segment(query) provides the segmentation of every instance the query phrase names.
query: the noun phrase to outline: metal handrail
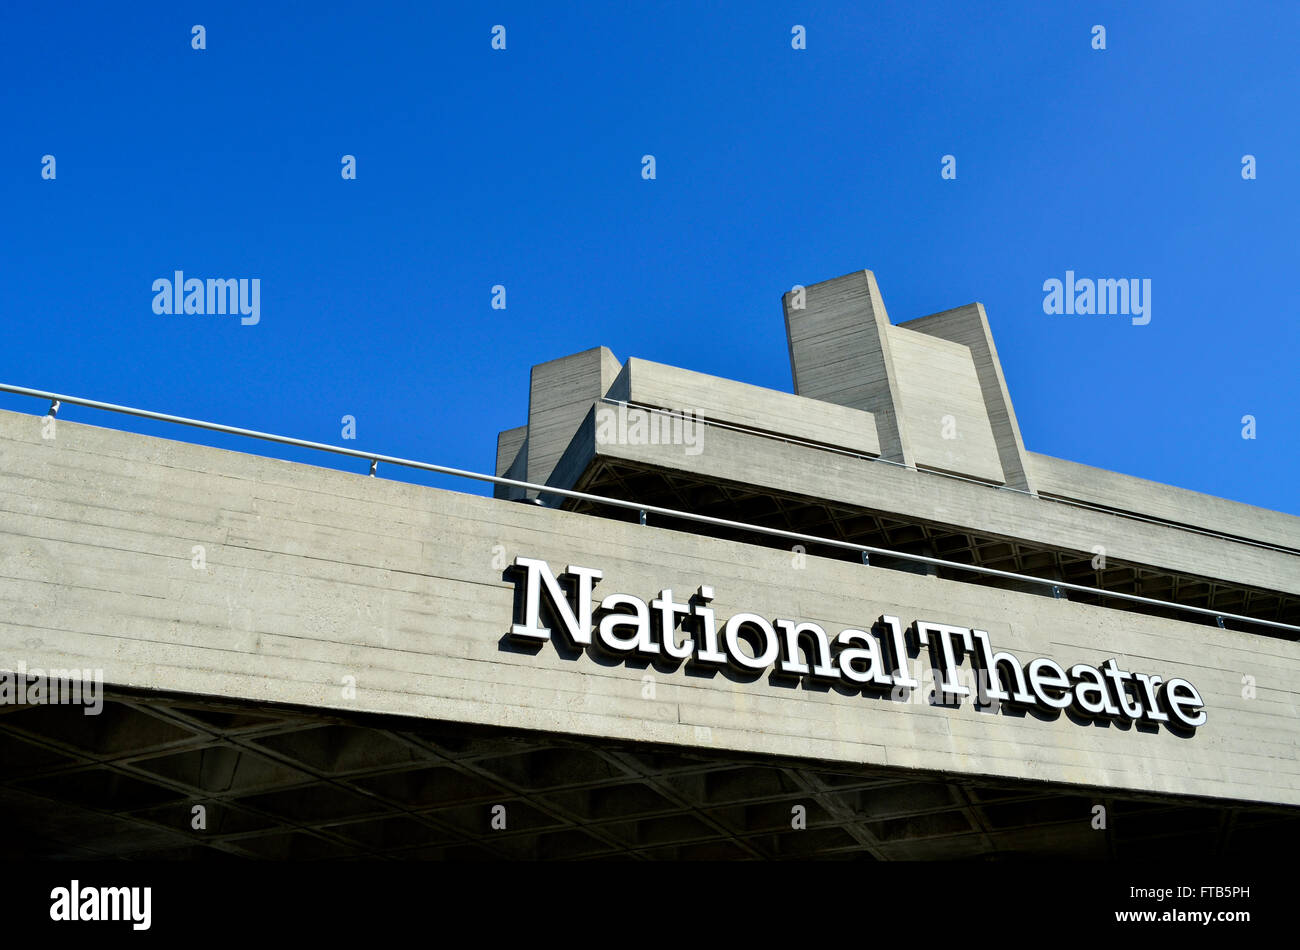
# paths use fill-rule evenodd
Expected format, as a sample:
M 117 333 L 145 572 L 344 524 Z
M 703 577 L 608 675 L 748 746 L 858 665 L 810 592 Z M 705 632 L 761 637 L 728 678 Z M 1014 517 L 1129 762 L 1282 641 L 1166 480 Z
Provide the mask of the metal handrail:
M 657 506 L 429 463 L 346 448 L 253 430 L 0 383 L 0 392 L 51 400 L 53 411 L 64 403 L 241 436 L 371 461 L 371 475 L 377 462 L 529 490 L 611 506 L 836 548 L 991 576 L 1058 589 L 1070 590 L 1152 606 L 1189 612 L 1222 620 L 1228 619 L 1300 634 L 1299 626 L 1093 587 L 865 545 Z

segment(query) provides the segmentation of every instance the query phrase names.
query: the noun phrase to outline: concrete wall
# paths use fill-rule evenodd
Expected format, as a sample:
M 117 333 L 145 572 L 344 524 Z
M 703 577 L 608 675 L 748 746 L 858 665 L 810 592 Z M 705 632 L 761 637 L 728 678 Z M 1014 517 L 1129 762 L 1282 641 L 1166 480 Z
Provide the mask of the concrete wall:
M 1300 804 L 1296 703 L 1300 700 L 1300 644 L 811 557 L 801 570 L 788 553 L 714 539 L 61 422 L 54 441 L 41 440 L 39 417 L 0 412 L 0 657 L 8 665 L 101 667 L 108 682 L 128 686 L 774 754 L 1253 801 Z M 519 554 L 603 569 L 600 591 L 652 596 L 665 586 L 681 593 L 711 583 L 720 617 L 742 610 L 821 622 L 829 629 L 868 624 L 880 613 L 986 628 L 998 649 L 1070 663 L 1117 657 L 1126 668 L 1191 679 L 1205 699 L 1210 721 L 1193 737 L 985 713 L 752 682 L 655 672 L 655 698 L 643 698 L 645 670 L 561 657 L 548 644 L 534 656 L 501 648 L 512 617 L 512 589 L 501 566 Z M 1255 676 L 1256 698 L 1242 698 L 1242 675 Z M 357 696 L 345 699 L 341 683 L 355 676 Z M 194 568 L 195 545 L 204 546 L 206 569 Z

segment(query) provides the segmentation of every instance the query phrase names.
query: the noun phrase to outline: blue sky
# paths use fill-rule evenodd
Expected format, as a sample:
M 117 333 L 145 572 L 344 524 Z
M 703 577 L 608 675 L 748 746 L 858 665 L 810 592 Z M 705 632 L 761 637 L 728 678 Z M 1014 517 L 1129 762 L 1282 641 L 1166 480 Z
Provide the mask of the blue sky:
M 0 42 L 0 191 L 6 300 L 0 381 L 483 471 L 492 468 L 497 431 L 526 421 L 529 367 L 592 346 L 788 391 L 792 388 L 779 298 L 789 287 L 872 268 L 894 323 L 975 300 L 984 302 L 1028 449 L 1297 514 L 1300 320 L 1296 318 L 1300 5 L 1167 3 L 703 4 L 320 4 L 25 5 L 8 11 Z M 1044 315 L 1042 282 L 1066 274 L 1152 280 L 1151 323 L 1134 327 L 1125 316 Z M 153 313 L 151 283 L 180 269 L 188 276 L 260 278 L 261 320 Z M 68 407 L 60 417 L 260 452 L 259 445 Z M 0 395 L 0 408 L 44 412 L 36 401 Z M 272 450 L 270 454 L 362 469 L 321 455 Z M 341 442 L 342 415 L 356 416 L 357 441 Z M 807 27 L 807 50 L 791 50 L 792 25 Z M 342 155 L 357 156 L 357 180 L 341 179 Z M 641 155 L 655 154 L 657 179 L 641 179 Z M 507 310 L 490 308 L 492 285 L 506 286 Z M 1256 155 L 1257 180 L 1242 180 L 1242 155 Z M 507 50 L 490 49 L 493 25 L 506 26 Z M 940 178 L 942 155 L 956 156 L 957 179 Z M 207 49 L 191 49 L 192 25 L 205 25 Z M 1093 24 L 1107 28 L 1105 51 L 1091 49 Z M 1256 416 L 1257 439 L 1241 438 L 1244 414 Z M 41 179 L 43 155 L 55 155 L 56 179 Z M 462 481 L 431 480 L 461 490 L 484 490 Z

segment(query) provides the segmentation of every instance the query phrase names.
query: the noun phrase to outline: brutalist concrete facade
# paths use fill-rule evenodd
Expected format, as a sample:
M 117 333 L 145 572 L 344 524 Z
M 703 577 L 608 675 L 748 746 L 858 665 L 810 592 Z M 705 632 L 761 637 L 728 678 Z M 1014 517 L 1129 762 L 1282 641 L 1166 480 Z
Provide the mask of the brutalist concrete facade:
M 1033 453 L 1023 444 L 985 311 L 979 303 L 892 325 L 873 274 L 862 271 L 785 295 L 793 395 L 592 349 L 533 367 L 526 425 L 499 434 L 495 472 L 507 478 L 922 557 L 929 563 L 879 556 L 660 513 L 647 515 L 574 496 L 501 484 L 486 498 L 63 422 L 55 439 L 42 439 L 39 417 L 0 412 L 0 666 L 102 669 L 110 703 L 103 717 L 41 704 L 0 706 L 0 737 L 11 765 L 0 785 L 0 806 L 32 829 L 22 847 L 46 855 L 530 857 L 989 857 L 1010 854 L 1138 856 L 1155 847 L 1240 854 L 1295 835 L 1300 824 L 1300 647 L 1289 631 L 1106 597 L 1107 590 L 1290 625 L 1300 624 L 1300 519 Z M 571 567 L 600 571 L 584 636 L 600 625 L 607 593 L 682 600 L 705 589 L 719 629 L 735 614 L 813 624 L 828 634 L 905 627 L 901 659 L 883 636 L 876 683 L 742 670 L 566 643 L 563 605 L 580 612 L 581 590 L 539 594 L 552 638 L 517 636 L 527 605 L 527 561 L 545 563 L 560 584 Z M 1011 703 L 984 709 L 972 697 L 890 687 L 887 676 L 943 663 L 934 624 L 985 633 L 994 647 L 1020 659 L 1114 667 L 1194 684 L 1196 727 Z M 961 571 L 962 563 L 1058 582 L 1052 586 Z M 955 666 L 974 671 L 978 654 L 951 631 Z M 217 826 L 191 828 L 193 804 L 210 805 Z M 662 431 L 691 437 L 650 439 L 637 427 L 653 415 Z M 761 622 L 745 628 L 747 648 L 763 650 Z

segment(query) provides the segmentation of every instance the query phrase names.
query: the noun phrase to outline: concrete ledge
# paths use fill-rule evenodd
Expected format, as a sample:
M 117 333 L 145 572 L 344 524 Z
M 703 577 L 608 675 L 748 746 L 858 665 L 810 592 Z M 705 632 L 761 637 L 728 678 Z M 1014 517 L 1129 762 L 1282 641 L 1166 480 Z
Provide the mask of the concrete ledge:
M 1082 502 L 1199 528 L 1234 537 L 1239 537 L 1300 551 L 1300 518 L 1291 515 L 1040 454 L 1027 453 L 1034 481 L 1041 491 Z
M 1093 546 L 1102 545 L 1110 559 L 1300 596 L 1300 556 L 1190 532 L 1179 528 L 1145 522 L 929 473 L 795 445 L 732 430 L 709 429 L 703 453 L 689 456 L 670 446 L 600 445 L 597 451 L 606 456 L 785 493 L 856 506 L 998 537 L 1003 537 L 1092 556 Z

